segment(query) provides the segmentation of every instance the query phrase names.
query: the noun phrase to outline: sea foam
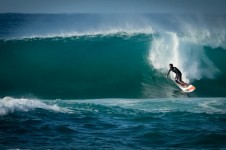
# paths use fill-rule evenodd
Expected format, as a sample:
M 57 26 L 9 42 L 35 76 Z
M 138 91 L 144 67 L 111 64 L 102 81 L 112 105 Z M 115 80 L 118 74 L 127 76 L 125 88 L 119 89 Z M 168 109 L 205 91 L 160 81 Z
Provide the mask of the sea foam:
M 39 108 L 47 110 L 59 112 L 64 112 L 68 110 L 63 108 L 62 108 L 58 106 L 55 104 L 52 105 L 48 104 L 45 103 L 40 100 L 28 99 L 23 98 L 19 99 L 14 98 L 10 97 L 6 97 L 0 100 L 0 116 L 6 115 L 10 113 L 18 112 L 18 111 L 22 112 L 26 112 L 31 111 L 35 109 Z

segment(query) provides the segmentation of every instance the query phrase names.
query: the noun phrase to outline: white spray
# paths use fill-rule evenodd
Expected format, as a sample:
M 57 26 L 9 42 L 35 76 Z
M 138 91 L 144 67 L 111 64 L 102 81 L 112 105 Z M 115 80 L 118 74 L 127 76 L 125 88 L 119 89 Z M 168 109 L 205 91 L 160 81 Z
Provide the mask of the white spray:
M 191 40 L 186 40 L 186 38 L 182 38 L 175 33 L 173 32 L 165 32 L 158 37 L 153 40 L 151 45 L 149 57 L 150 62 L 153 66 L 154 68 L 163 72 L 166 73 L 169 68 L 169 64 L 171 63 L 182 71 L 182 79 L 186 82 L 188 82 L 195 79 L 198 80 L 204 77 L 209 78 L 214 78 L 214 75 L 219 72 L 219 70 L 215 68 L 213 64 L 205 54 L 202 45 L 194 44 L 196 43 L 191 42 Z

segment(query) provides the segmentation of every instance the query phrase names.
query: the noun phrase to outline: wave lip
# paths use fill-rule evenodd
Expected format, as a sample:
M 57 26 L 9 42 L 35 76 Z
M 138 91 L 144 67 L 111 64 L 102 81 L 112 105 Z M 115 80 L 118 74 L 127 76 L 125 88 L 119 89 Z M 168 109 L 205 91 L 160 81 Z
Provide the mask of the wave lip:
M 54 38 L 58 37 L 65 38 L 72 37 L 91 36 L 100 36 L 119 35 L 126 35 L 130 36 L 138 34 L 146 34 L 151 35 L 156 33 L 152 26 L 139 27 L 135 27 L 130 25 L 126 25 L 124 26 L 119 26 L 111 27 L 111 26 L 96 28 L 92 28 L 92 27 L 83 31 L 75 30 L 77 29 L 69 30 L 65 30 L 65 29 L 57 31 L 41 32 L 24 32 L 18 35 L 14 35 L 7 37 L 1 37 L 0 35 L 0 39 L 7 40 L 14 40 L 25 39 L 44 38 Z

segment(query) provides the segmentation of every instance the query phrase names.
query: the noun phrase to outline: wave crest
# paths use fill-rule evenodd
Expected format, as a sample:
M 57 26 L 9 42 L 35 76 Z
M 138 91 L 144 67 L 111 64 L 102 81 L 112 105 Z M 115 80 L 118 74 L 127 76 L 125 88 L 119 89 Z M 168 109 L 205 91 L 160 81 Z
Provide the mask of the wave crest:
M 47 104 L 39 100 L 25 99 L 15 99 L 11 97 L 6 97 L 0 100 L 0 116 L 6 115 L 12 113 L 20 111 L 20 112 L 24 112 L 31 111 L 38 108 L 59 112 L 63 112 L 66 110 L 61 108 L 55 104 L 53 105 Z

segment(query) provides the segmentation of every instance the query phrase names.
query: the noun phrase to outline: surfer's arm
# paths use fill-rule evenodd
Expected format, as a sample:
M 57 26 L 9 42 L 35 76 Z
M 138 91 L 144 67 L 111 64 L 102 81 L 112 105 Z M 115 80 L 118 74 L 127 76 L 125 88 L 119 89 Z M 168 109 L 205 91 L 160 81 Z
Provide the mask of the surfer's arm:
M 170 73 L 171 69 L 170 68 L 167 74 L 167 79 L 169 74 Z

